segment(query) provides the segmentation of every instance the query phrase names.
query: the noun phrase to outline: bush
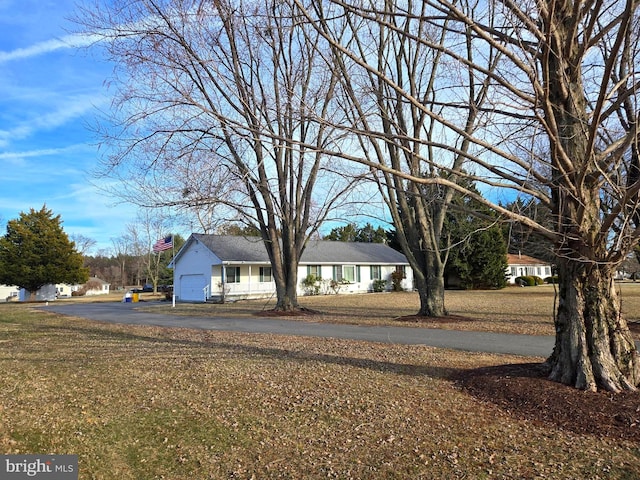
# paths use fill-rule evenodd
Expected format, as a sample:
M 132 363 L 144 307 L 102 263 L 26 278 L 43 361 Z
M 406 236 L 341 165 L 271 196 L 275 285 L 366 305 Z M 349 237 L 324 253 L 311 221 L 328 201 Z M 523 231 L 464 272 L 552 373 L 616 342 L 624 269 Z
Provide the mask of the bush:
M 314 274 L 309 274 L 301 283 L 305 291 L 305 295 L 317 295 L 320 293 L 321 283 L 322 279 Z
M 538 276 L 533 276 L 532 279 L 533 277 L 536 286 L 544 284 L 544 282 L 542 278 Z
M 405 276 L 404 272 L 397 270 L 392 273 L 391 274 L 391 278 L 393 286 L 393 291 L 400 292 L 398 291 L 403 291 L 402 285 L 402 281 L 405 277 Z
M 387 281 L 382 279 L 378 279 L 373 281 L 373 291 L 376 292 L 382 292 L 386 291 Z
M 534 277 L 530 276 L 522 276 L 516 278 L 515 281 L 516 284 L 522 286 L 534 286 L 536 285 L 536 281 Z
M 547 277 L 544 280 L 545 283 L 550 284 L 557 284 L 558 282 L 558 277 L 556 274 L 555 276 Z

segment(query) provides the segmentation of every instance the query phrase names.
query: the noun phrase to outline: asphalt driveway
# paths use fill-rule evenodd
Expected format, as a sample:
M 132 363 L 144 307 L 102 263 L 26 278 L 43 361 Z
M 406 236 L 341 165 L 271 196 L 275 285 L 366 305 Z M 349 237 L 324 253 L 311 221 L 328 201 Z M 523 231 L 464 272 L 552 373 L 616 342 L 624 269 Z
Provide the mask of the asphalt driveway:
M 102 322 L 138 325 L 146 325 L 224 331 L 277 334 L 313 337 L 335 338 L 399 344 L 418 345 L 467 351 L 545 357 L 551 354 L 555 338 L 548 336 L 513 335 L 508 334 L 385 326 L 362 326 L 292 321 L 284 319 L 264 318 L 235 318 L 182 316 L 144 312 L 136 309 L 137 304 L 114 302 L 112 303 L 82 303 L 75 304 L 51 303 L 43 309 L 65 315 L 74 316 Z

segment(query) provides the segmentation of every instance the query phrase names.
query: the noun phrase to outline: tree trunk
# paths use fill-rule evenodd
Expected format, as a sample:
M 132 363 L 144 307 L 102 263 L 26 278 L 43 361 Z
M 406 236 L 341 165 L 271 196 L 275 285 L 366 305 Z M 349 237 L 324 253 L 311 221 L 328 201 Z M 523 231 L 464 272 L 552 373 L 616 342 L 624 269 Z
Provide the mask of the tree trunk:
M 264 232 L 262 237 L 270 259 L 274 281 L 276 286 L 276 305 L 273 310 L 287 312 L 294 311 L 299 309 L 297 297 L 297 271 L 299 263 L 299 258 L 302 254 L 296 247 L 296 240 L 294 234 L 289 229 L 283 228 L 279 231 L 276 227 L 264 225 L 262 228 Z
M 417 315 L 432 317 L 440 317 L 447 314 L 444 303 L 445 295 L 445 289 L 443 269 L 440 261 L 434 258 L 430 258 L 437 254 L 425 252 L 425 268 L 418 271 L 414 268 L 414 279 L 419 296 L 420 302 L 420 309 Z
M 444 277 L 430 276 L 425 283 L 425 288 L 417 288 L 420 300 L 420 310 L 417 315 L 432 317 L 439 317 L 447 315 L 444 303 Z
M 582 389 L 595 391 L 599 388 L 609 391 L 635 390 L 640 382 L 640 360 L 627 324 L 620 311 L 620 300 L 615 290 L 612 265 L 601 265 L 559 258 L 559 301 L 555 323 L 556 333 L 556 341 L 553 353 L 547 361 L 551 369 L 550 379 Z
M 294 264 L 285 264 L 283 269 L 284 271 L 284 279 L 280 282 L 276 282 L 276 293 L 277 299 L 275 309 L 277 311 L 294 311 L 299 309 L 297 297 L 297 262 Z

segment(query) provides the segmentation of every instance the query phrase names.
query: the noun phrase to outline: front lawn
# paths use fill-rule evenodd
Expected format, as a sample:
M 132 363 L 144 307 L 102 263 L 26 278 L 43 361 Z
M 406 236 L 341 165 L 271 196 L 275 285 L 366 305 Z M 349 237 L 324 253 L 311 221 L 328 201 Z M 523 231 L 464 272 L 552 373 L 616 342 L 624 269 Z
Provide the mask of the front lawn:
M 63 453 L 80 455 L 80 479 L 321 479 L 589 478 L 639 478 L 640 454 L 637 441 L 575 432 L 570 426 L 537 421 L 475 397 L 460 388 L 455 380 L 461 373 L 477 367 L 529 362 L 537 359 L 447 351 L 418 346 L 387 345 L 350 341 L 109 325 L 50 314 L 24 305 L 0 305 L 0 452 L 5 453 Z

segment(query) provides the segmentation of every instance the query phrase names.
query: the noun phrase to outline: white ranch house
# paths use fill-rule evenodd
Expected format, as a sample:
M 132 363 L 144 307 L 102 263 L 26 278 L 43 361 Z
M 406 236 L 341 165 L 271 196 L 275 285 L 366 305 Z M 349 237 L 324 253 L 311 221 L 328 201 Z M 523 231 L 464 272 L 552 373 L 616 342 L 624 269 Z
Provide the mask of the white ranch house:
M 192 234 L 170 263 L 174 270 L 174 293 L 177 301 L 195 302 L 257 298 L 265 298 L 275 295 L 275 284 L 268 255 L 261 238 L 253 237 Z M 335 280 L 340 288 L 325 293 L 357 293 L 372 292 L 374 280 L 388 280 L 388 289 L 391 285 L 390 275 L 397 270 L 402 270 L 406 276 L 401 285 L 405 289 L 411 289 L 413 284 L 412 271 L 404 255 L 384 244 L 311 240 L 303 253 L 298 269 L 298 295 L 306 294 L 302 282 L 311 273 L 323 279 L 324 289 L 330 280 Z
M 518 254 L 507 254 L 507 261 L 508 265 L 507 274 L 508 283 L 514 284 L 517 277 L 526 276 L 536 276 L 543 279 L 552 276 L 552 272 L 551 265 L 547 262 L 526 255 Z

